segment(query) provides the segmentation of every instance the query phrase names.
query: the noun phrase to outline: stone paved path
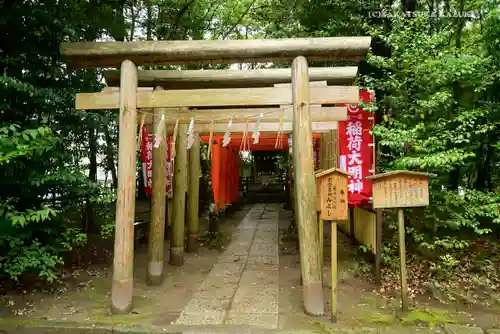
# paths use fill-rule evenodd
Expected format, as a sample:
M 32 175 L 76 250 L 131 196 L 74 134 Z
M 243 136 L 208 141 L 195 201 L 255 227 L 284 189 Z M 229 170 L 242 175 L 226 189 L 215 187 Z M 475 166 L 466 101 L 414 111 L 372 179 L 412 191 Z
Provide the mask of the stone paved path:
M 280 204 L 255 204 L 242 221 L 233 235 L 232 240 L 206 279 L 193 296 L 176 322 L 177 325 L 246 325 L 268 329 L 274 329 L 278 328 L 279 309 L 278 311 L 279 291 L 278 225 L 280 208 Z

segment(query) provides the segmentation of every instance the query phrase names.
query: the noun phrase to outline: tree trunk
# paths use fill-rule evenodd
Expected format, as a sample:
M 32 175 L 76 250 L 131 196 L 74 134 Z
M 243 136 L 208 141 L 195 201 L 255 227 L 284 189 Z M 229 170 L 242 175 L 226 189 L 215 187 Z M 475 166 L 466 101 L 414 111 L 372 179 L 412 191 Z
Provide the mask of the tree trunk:
M 477 178 L 474 187 L 475 189 L 483 191 L 492 191 L 491 176 L 491 161 L 492 149 L 490 143 L 486 144 L 481 144 L 479 150 L 477 154 L 478 159 L 479 159 L 476 172 L 477 174 Z M 483 159 L 484 155 L 486 157 Z
M 131 25 L 130 30 L 129 41 L 133 41 L 134 37 L 135 29 L 136 25 L 137 17 L 139 13 L 135 11 L 136 1 L 132 1 L 130 8 L 131 12 Z
M 89 134 L 88 138 L 89 142 L 89 180 L 92 182 L 97 182 L 97 132 L 92 121 L 92 123 L 89 126 Z M 95 209 L 94 204 L 90 202 L 90 197 L 87 197 L 86 202 L 86 209 L 84 221 L 85 221 L 85 228 L 84 230 L 88 233 L 99 233 L 99 226 L 95 218 L 95 214 L 94 213 Z
M 148 40 L 152 40 L 152 35 L 153 15 L 151 3 L 148 2 L 146 5 L 147 7 L 147 12 L 146 31 L 146 39 Z
M 451 110 L 451 117 L 455 117 L 457 113 L 457 109 L 460 102 L 461 96 L 461 89 L 460 82 L 455 81 L 452 88 L 453 94 Z M 461 46 L 461 37 L 463 29 L 465 23 L 464 18 L 459 15 L 457 18 L 457 29 L 455 37 L 455 51 L 458 58 L 458 53 Z M 457 190 L 460 185 L 460 179 L 461 177 L 459 168 L 456 167 L 450 172 L 448 185 L 450 190 Z M 459 6 L 459 14 L 463 14 L 464 6 L 464 0 L 461 0 Z M 459 125 L 457 122 L 457 126 Z

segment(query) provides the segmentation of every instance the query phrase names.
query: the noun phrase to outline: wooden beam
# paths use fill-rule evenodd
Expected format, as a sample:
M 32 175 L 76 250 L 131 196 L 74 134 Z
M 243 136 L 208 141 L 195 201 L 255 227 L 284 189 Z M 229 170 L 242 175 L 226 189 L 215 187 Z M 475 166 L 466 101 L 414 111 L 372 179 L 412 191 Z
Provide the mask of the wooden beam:
M 131 61 L 125 60 L 121 66 L 121 85 L 122 89 L 119 94 L 120 116 L 118 155 L 118 183 L 116 207 L 116 219 L 112 284 L 111 299 L 111 309 L 113 313 L 118 314 L 129 313 L 132 309 L 133 286 L 134 244 L 135 202 L 136 188 L 136 144 L 137 118 L 136 103 L 137 81 L 137 68 Z
M 326 87 L 327 85 L 327 81 L 325 80 L 317 81 L 309 80 L 309 85 L 310 89 L 316 87 Z M 273 85 L 274 87 L 292 89 L 292 83 L 278 83 Z
M 316 132 L 329 131 L 338 128 L 338 122 L 334 121 L 332 122 L 312 122 L 312 131 Z M 279 128 L 279 123 L 261 123 L 258 130 L 262 133 L 270 132 L 273 133 L 278 132 Z M 195 131 L 201 135 L 209 134 L 212 128 L 211 124 L 195 124 Z M 231 127 L 231 133 L 240 134 L 245 131 L 246 123 L 233 123 Z M 224 134 L 228 130 L 227 121 L 226 124 L 214 124 L 213 129 L 213 134 Z M 283 123 L 283 129 L 284 133 L 291 133 L 293 127 L 291 122 Z M 251 133 L 255 125 L 255 122 L 248 122 L 248 133 L 251 137 Z M 170 123 L 168 127 L 169 132 L 173 131 L 174 126 Z
M 298 56 L 306 56 L 310 61 L 317 60 L 362 60 L 370 49 L 371 37 L 327 37 L 325 38 L 298 38 L 276 39 L 224 40 L 151 41 L 121 42 L 91 42 L 61 43 L 60 52 L 62 59 L 67 62 L 70 67 L 81 68 L 118 67 L 123 59 L 128 59 L 140 66 L 151 65 L 215 63 L 273 62 L 289 61 Z
M 116 93 L 120 91 L 120 87 L 119 85 L 116 87 L 110 87 L 108 86 L 103 88 L 103 93 Z M 138 94 L 140 92 L 149 92 L 154 90 L 153 87 L 138 87 L 137 90 Z
M 270 87 L 278 83 L 291 83 L 291 68 L 274 69 L 238 70 L 146 70 L 138 72 L 139 87 L 154 87 L 158 84 L 166 89 L 192 89 L 215 88 L 237 88 Z M 325 80 L 329 85 L 352 85 L 359 69 L 355 66 L 345 66 L 343 67 L 327 67 L 309 68 L 309 77 L 310 81 L 321 81 Z M 105 79 L 108 86 L 119 86 L 119 71 L 113 70 L 103 72 Z
M 203 90 L 170 90 L 147 92 L 141 91 L 137 93 L 137 108 L 154 108 L 199 107 L 244 106 L 270 106 L 287 105 L 292 103 L 292 90 L 285 87 L 270 87 L 266 88 L 207 89 Z M 357 86 L 334 86 L 330 87 L 315 87 L 310 89 L 310 104 L 330 105 L 343 103 L 348 104 L 357 104 L 359 100 L 359 90 Z M 119 109 L 119 92 L 102 93 L 80 93 L 76 95 L 76 110 Z
M 263 114 L 261 123 L 275 123 L 280 121 L 280 114 L 283 109 L 284 113 L 284 121 L 289 122 L 293 121 L 293 114 L 292 105 L 281 108 L 243 108 L 221 109 L 201 109 L 182 111 L 175 109 L 163 109 L 168 123 L 175 123 L 177 119 L 181 123 L 189 123 L 192 117 L 195 119 L 195 124 L 216 123 L 228 124 L 228 120 L 232 118 L 233 122 L 238 123 L 243 123 L 247 121 L 255 121 Z M 347 120 L 347 107 L 323 107 L 315 105 L 311 107 L 311 117 L 313 122 L 332 121 L 342 121 Z M 151 110 L 144 110 L 145 116 L 145 124 L 152 124 L 153 118 Z M 137 121 L 141 122 L 141 116 Z
M 316 184 L 314 172 L 312 133 L 310 103 L 310 92 L 307 61 L 304 57 L 300 56 L 293 60 L 292 67 L 292 85 L 294 110 L 292 152 L 294 175 L 295 200 L 296 218 L 299 235 L 301 274 L 303 285 L 303 301 L 306 314 L 316 316 L 324 315 L 324 301 L 322 281 L 322 270 L 319 255 L 319 238 L 316 217 Z
M 266 140 L 270 139 L 275 141 L 276 139 L 276 133 L 263 133 L 259 136 L 261 140 Z M 240 141 L 243 137 L 243 133 L 235 133 L 231 135 L 232 141 L 236 139 L 237 137 Z M 201 135 L 200 138 L 202 142 L 207 143 L 209 139 L 209 135 Z M 313 139 L 319 139 L 320 135 L 316 133 L 313 133 L 312 136 Z M 288 138 L 284 137 L 284 138 L 288 143 Z

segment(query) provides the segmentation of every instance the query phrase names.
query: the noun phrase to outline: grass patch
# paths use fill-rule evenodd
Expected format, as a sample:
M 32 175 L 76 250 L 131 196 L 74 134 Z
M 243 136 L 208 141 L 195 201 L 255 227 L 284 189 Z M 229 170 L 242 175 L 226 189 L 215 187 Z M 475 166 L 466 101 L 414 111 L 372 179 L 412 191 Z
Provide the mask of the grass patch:
M 416 309 L 415 310 L 411 310 L 408 314 L 400 318 L 402 324 L 409 325 L 422 325 L 430 327 L 434 327 L 440 325 L 448 323 L 456 323 L 456 320 L 453 319 L 448 312 L 442 310 L 436 309 L 426 309 L 422 310 Z
M 357 320 L 363 323 L 375 324 L 379 324 L 388 325 L 393 324 L 397 322 L 397 318 L 393 315 L 387 314 L 370 314 L 372 315 L 356 317 L 356 321 Z

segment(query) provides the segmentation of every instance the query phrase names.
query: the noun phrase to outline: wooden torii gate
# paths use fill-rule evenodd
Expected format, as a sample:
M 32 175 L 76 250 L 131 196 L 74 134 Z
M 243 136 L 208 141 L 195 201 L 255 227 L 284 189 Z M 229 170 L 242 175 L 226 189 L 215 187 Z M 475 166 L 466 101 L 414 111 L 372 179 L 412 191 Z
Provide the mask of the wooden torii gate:
M 135 205 L 135 163 L 137 120 L 137 108 L 219 107 L 223 105 L 242 106 L 258 106 L 293 105 L 293 151 L 296 209 L 299 232 L 304 305 L 305 312 L 312 315 L 322 315 L 324 311 L 321 268 L 318 247 L 318 231 L 316 227 L 315 188 L 312 139 L 311 104 L 358 103 L 357 87 L 344 87 L 342 102 L 331 98 L 341 92 L 333 87 L 310 89 L 307 57 L 311 60 L 343 59 L 360 60 L 366 55 L 371 41 L 369 37 L 308 38 L 271 40 L 114 42 L 98 43 L 90 42 L 61 44 L 60 52 L 71 68 L 120 67 L 120 92 L 85 94 L 78 94 L 76 102 L 79 109 L 119 109 L 118 187 L 112 295 L 112 309 L 114 313 L 125 313 L 132 310 L 133 281 L 133 228 Z M 183 91 L 162 91 L 144 92 L 138 91 L 138 65 L 288 61 L 292 61 L 291 78 L 292 88 L 277 88 L 233 89 L 229 91 L 222 89 Z M 175 244 L 171 250 L 178 259 L 182 259 L 183 239 L 179 245 Z M 175 161 L 181 165 L 186 165 L 186 152 L 182 153 Z M 356 91 L 356 101 L 345 98 Z M 184 124 L 179 134 L 188 128 Z
M 181 110 L 174 108 L 164 108 L 160 110 L 139 111 L 142 115 L 139 121 L 148 127 L 152 126 L 154 115 L 157 123 L 161 116 L 167 116 L 171 123 L 179 121 L 180 124 L 185 124 L 196 118 L 196 131 L 194 144 L 189 153 L 189 168 L 183 168 L 177 159 L 178 174 L 182 174 L 177 180 L 184 180 L 183 174 L 187 169 L 188 177 L 188 186 L 179 185 L 174 181 L 174 187 L 181 189 L 188 188 L 187 209 L 185 218 L 183 207 L 184 197 L 180 193 L 184 190 L 177 190 L 173 197 L 174 204 L 169 206 L 174 213 L 170 215 L 168 220 L 172 227 L 172 245 L 178 245 L 180 250 L 184 239 L 182 223 L 186 217 L 188 234 L 186 248 L 187 252 L 193 252 L 197 249 L 199 188 L 198 177 L 200 173 L 199 158 L 199 134 L 219 134 L 227 131 L 227 123 L 230 118 L 233 120 L 232 133 L 242 133 L 249 129 L 260 118 L 261 124 L 259 128 L 260 132 L 276 132 L 278 128 L 279 116 L 285 117 L 281 129 L 282 133 L 291 133 L 293 116 L 292 105 L 285 105 L 278 108 L 252 108 Z M 165 201 L 164 197 L 165 162 L 164 153 L 157 149 L 153 149 L 153 159 L 151 225 L 149 233 L 148 272 L 148 284 L 161 284 L 163 276 L 163 241 L 160 237 L 164 234 L 165 222 Z M 347 111 L 345 107 L 323 107 L 319 105 L 312 105 L 312 129 L 316 132 L 324 132 L 337 128 L 337 121 L 347 119 Z M 343 93 L 341 88 L 339 96 L 332 96 L 330 101 L 355 101 L 354 89 Z M 182 264 L 182 252 L 171 249 L 170 256 L 170 264 Z M 336 80 L 337 71 L 332 71 L 328 68 L 317 71 L 324 78 Z M 229 203 L 227 197 L 216 203 L 216 211 L 227 204 L 232 204 L 238 196 L 232 196 Z M 311 87 L 327 87 L 327 81 L 317 81 L 309 83 Z M 227 71 L 228 81 L 241 79 L 237 75 L 228 72 L 242 72 L 240 71 Z M 104 93 L 119 93 L 119 87 L 105 87 Z M 178 135 L 179 143 L 183 142 L 185 133 L 183 127 Z M 205 83 L 209 80 L 208 76 L 202 77 L 198 75 L 196 79 Z M 141 88 L 137 91 L 148 92 L 154 91 L 152 87 Z M 273 85 L 291 88 L 291 84 L 281 84 Z M 291 70 L 284 69 L 286 75 L 291 75 Z M 172 133 L 173 124 L 169 125 L 168 132 Z M 342 80 L 346 80 L 346 75 L 341 73 Z M 266 76 L 266 83 L 273 82 Z M 281 74 L 276 80 L 283 80 Z M 217 175 L 217 171 L 212 171 L 212 175 Z M 214 189 L 214 195 L 220 193 Z M 213 168 L 220 164 L 212 164 Z M 217 73 L 219 71 L 204 71 Z M 225 177 L 221 179 L 225 184 Z M 284 73 L 280 68 L 279 72 Z M 161 77 L 162 72 L 158 71 Z M 221 78 L 220 73 L 217 78 Z
M 240 88 L 263 87 L 273 87 L 275 84 L 291 82 L 291 68 L 273 69 L 237 70 L 185 70 L 181 71 L 173 70 L 144 70 L 138 71 L 138 87 L 151 87 L 160 86 L 165 89 L 191 89 L 214 88 Z M 309 68 L 309 81 L 326 81 L 328 85 L 352 85 L 359 69 L 355 66 L 346 66 L 344 67 L 319 67 Z M 120 71 L 110 70 L 103 73 L 108 86 L 119 86 L 120 82 Z

